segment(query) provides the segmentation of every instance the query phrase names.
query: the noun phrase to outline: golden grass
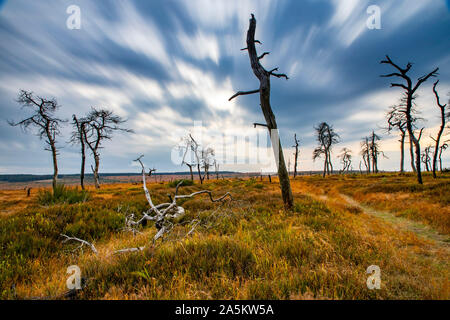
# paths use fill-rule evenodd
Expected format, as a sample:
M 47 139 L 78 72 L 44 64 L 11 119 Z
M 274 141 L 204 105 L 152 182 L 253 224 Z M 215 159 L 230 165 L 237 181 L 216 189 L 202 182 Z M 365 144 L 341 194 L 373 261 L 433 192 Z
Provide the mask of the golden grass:
M 0 218 L 0 227 L 4 231 L 0 239 L 2 258 L 0 262 L 1 298 L 5 299 L 55 296 L 65 291 L 66 268 L 74 263 L 81 268 L 83 276 L 89 279 L 89 286 L 79 295 L 79 299 L 449 299 L 449 251 L 446 245 L 418 237 L 415 233 L 399 229 L 394 224 L 369 214 L 343 201 L 340 194 L 345 193 L 368 205 L 372 205 L 370 192 L 361 191 L 387 184 L 391 176 L 347 177 L 334 176 L 324 179 L 317 177 L 300 177 L 292 181 L 295 204 L 294 211 L 284 211 L 278 184 L 252 179 L 234 179 L 211 181 L 203 186 L 196 185 L 182 188 L 183 194 L 207 187 L 218 196 L 230 190 L 236 200 L 231 204 L 211 204 L 206 197 L 185 200 L 186 221 L 198 216 L 205 219 L 213 213 L 220 213 L 210 226 L 199 227 L 194 235 L 178 240 L 176 235 L 184 236 L 190 227 L 180 225 L 173 230 L 173 237 L 139 253 L 111 255 L 112 251 L 128 247 L 149 245 L 155 232 L 153 225 L 148 225 L 137 237 L 121 231 L 124 210 L 138 214 L 148 207 L 141 186 L 132 184 L 116 184 L 104 186 L 99 190 L 90 190 L 92 198 L 83 204 L 42 207 L 31 200 L 24 209 Z M 389 192 L 384 196 L 378 195 L 384 209 L 399 208 L 399 203 L 388 205 L 390 201 L 399 202 L 397 197 L 414 200 L 404 203 L 404 211 L 420 202 L 425 206 L 436 202 L 433 194 L 421 195 L 416 192 L 428 193 L 430 189 L 406 192 L 402 186 L 410 184 L 409 176 L 393 176 L 393 182 L 387 187 L 398 186 L 402 191 L 397 194 Z M 72 252 L 74 245 L 60 243 L 59 232 L 66 232 L 93 242 L 99 251 L 97 256 L 88 250 Z M 366 285 L 366 268 L 370 265 L 381 266 L 382 290 L 369 290 Z M 150 184 L 149 188 L 155 203 L 167 201 L 167 194 L 174 191 L 166 184 Z M 425 221 L 434 226 L 442 215 L 429 209 L 427 215 L 416 219 Z M 444 208 L 445 197 L 439 196 L 439 208 Z M 431 190 L 443 189 L 449 186 L 444 183 Z M 16 286 L 17 297 L 11 288 L 12 283 Z M 18 227 L 22 230 L 18 235 L 13 232 Z M 426 180 L 426 184 L 438 183 Z M 441 183 L 450 180 L 447 176 Z

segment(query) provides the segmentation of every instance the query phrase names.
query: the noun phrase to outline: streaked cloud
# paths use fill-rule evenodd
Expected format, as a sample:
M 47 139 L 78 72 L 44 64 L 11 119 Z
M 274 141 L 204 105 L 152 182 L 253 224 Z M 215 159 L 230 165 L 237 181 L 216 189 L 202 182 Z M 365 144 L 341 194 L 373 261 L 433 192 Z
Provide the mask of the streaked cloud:
M 360 139 L 374 129 L 382 133 L 384 111 L 398 100 L 400 92 L 389 87 L 389 80 L 378 77 L 390 69 L 378 63 L 387 53 L 400 64 L 414 63 L 411 73 L 417 78 L 436 66 L 440 67 L 440 90 L 444 99 L 450 85 L 450 51 L 448 10 L 444 1 L 377 1 L 381 9 L 382 30 L 369 30 L 366 26 L 368 0 L 271 1 L 267 0 L 90 1 L 84 0 L 77 1 L 82 13 L 82 29 L 68 30 L 65 23 L 67 6 L 73 4 L 70 0 L 44 2 L 19 0 L 5 2 L 0 13 L 0 172 L 48 173 L 51 159 L 36 138 L 6 124 L 7 119 L 18 119 L 26 114 L 14 101 L 19 89 L 31 90 L 40 95 L 55 96 L 62 106 L 60 116 L 69 119 L 73 113 L 84 114 L 93 106 L 108 107 L 128 119 L 128 125 L 137 132 L 132 135 L 119 135 L 105 144 L 101 171 L 135 172 L 131 159 L 145 152 L 147 161 L 161 170 L 183 170 L 170 162 L 171 152 L 181 136 L 193 131 L 196 120 L 203 123 L 201 134 L 204 145 L 214 145 L 219 156 L 223 151 L 222 145 L 233 146 L 235 136 L 248 141 L 248 148 L 243 144 L 239 146 L 236 169 L 257 170 L 243 161 L 247 152 L 253 161 L 257 151 L 253 122 L 264 122 L 257 95 L 241 97 L 230 102 L 228 98 L 236 91 L 256 89 L 259 82 L 252 73 L 246 51 L 239 51 L 244 47 L 250 14 L 254 13 L 257 20 L 257 38 L 263 42 L 256 50 L 272 52 L 261 61 L 267 69 L 278 67 L 280 71 L 289 75 L 290 81 L 273 78 L 272 83 L 272 105 L 275 112 L 287 158 L 292 158 L 292 143 L 294 131 L 301 137 L 300 169 L 320 169 L 321 164 L 312 162 L 311 154 L 315 144 L 313 126 L 322 120 L 333 124 L 344 141 L 335 148 L 335 156 L 344 146 L 352 148 L 356 166 Z M 439 121 L 431 90 L 432 83 L 428 82 L 419 90 L 417 103 L 427 121 L 422 124 L 426 127 L 423 144 L 429 143 L 428 136 L 435 133 Z M 71 128 L 65 127 L 59 144 L 65 146 L 61 153 L 61 169 L 63 173 L 78 172 L 78 148 L 65 144 Z M 384 135 L 382 146 L 390 158 L 381 160 L 380 167 L 386 169 L 398 166 L 397 137 Z M 268 151 L 260 144 L 263 153 Z

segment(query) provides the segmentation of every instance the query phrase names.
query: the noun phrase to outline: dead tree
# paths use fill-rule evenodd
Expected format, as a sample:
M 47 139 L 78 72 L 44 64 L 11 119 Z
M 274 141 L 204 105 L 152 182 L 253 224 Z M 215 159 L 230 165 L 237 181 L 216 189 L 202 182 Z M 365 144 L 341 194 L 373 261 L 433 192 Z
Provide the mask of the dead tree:
M 294 157 L 294 179 L 297 175 L 297 167 L 298 163 L 299 147 L 299 141 L 296 136 L 296 134 L 294 134 L 294 141 L 295 145 L 293 147 L 295 148 Z
M 190 143 L 191 149 L 195 157 L 196 162 L 195 162 L 197 167 L 197 171 L 201 185 L 203 182 L 205 177 L 201 172 L 201 152 L 199 144 L 196 141 L 192 136 L 193 135 L 189 134 L 190 139 Z
M 388 111 L 386 115 L 387 121 L 388 122 L 387 133 L 391 133 L 395 129 L 399 130 L 401 135 L 400 144 L 401 142 L 401 151 L 400 172 L 404 172 L 404 143 L 406 138 L 407 130 L 406 103 L 407 99 L 406 97 L 402 97 L 399 104 L 391 107 Z M 413 99 L 411 110 L 410 108 L 411 119 L 413 130 L 413 134 L 417 128 L 416 124 L 419 120 L 423 120 L 419 115 L 419 113 L 416 109 L 416 105 Z M 408 134 L 409 140 L 409 146 L 411 166 L 413 172 L 416 172 L 416 168 L 414 162 L 415 157 L 414 154 L 412 138 Z
M 431 150 L 432 146 L 427 146 L 422 153 L 421 158 L 422 161 L 425 165 L 427 173 L 428 171 L 429 173 L 431 168 L 432 170 L 431 161 L 431 157 L 430 155 L 432 151 Z
M 214 160 L 215 152 L 213 148 L 209 147 L 205 149 L 202 149 L 200 153 L 201 155 L 200 159 L 201 163 L 201 167 L 204 169 L 204 173 L 208 181 L 210 177 L 210 168 L 214 165 L 215 159 Z
M 183 164 L 185 165 L 189 168 L 191 181 L 194 181 L 193 170 L 194 165 L 195 167 L 195 162 L 193 158 L 192 152 L 194 152 L 193 147 L 193 143 L 190 135 L 182 139 L 183 145 L 179 146 L 180 150 L 183 151 L 182 166 Z M 187 158 L 189 154 L 190 156 L 190 160 L 189 162 Z M 188 152 L 191 151 L 191 153 Z
M 135 160 L 141 165 L 142 169 L 143 188 L 145 193 L 145 195 L 150 207 L 139 220 L 135 220 L 133 215 L 126 217 L 126 228 L 132 229 L 148 221 L 154 221 L 158 231 L 153 238 L 153 244 L 160 238 L 171 231 L 174 226 L 174 220 L 182 217 L 185 213 L 185 209 L 177 204 L 177 200 L 191 198 L 203 194 L 207 194 L 212 202 L 223 202 L 227 197 L 232 200 L 232 195 L 228 192 L 226 193 L 218 199 L 214 199 L 211 191 L 207 190 L 198 191 L 188 195 L 179 195 L 178 193 L 179 189 L 183 182 L 182 180 L 176 187 L 174 197 L 169 197 L 171 201 L 168 203 L 162 203 L 157 205 L 153 204 L 149 190 L 147 189 L 145 175 L 145 168 L 141 160 L 143 155 Z M 143 247 L 138 248 L 124 249 L 119 252 L 138 251 L 143 249 Z
M 73 129 L 70 141 L 73 144 L 79 144 L 81 151 L 81 159 L 80 180 L 80 184 L 83 191 L 85 188 L 84 184 L 85 172 L 86 152 L 87 130 L 88 120 L 84 118 L 78 119 L 75 113 L 72 117 L 72 123 Z
M 435 77 L 439 69 L 438 67 L 426 75 L 419 77 L 416 83 L 414 85 L 411 78 L 407 73 L 411 70 L 412 64 L 408 62 L 405 68 L 402 68 L 393 62 L 387 54 L 386 56 L 386 60 L 383 60 L 379 63 L 384 64 L 388 64 L 395 68 L 397 72 L 389 73 L 391 74 L 382 75 L 382 77 L 395 77 L 402 78 L 405 82 L 405 84 L 399 83 L 391 83 L 391 87 L 399 87 L 403 89 L 405 94 L 406 102 L 406 125 L 408 133 L 411 139 L 414 144 L 415 150 L 417 179 L 419 184 L 423 183 L 422 179 L 421 170 L 421 158 L 420 143 L 414 134 L 413 129 L 413 123 L 411 111 L 413 103 L 415 97 L 414 95 L 419 87 L 426 81 L 431 77 Z
M 388 124 L 387 132 L 390 133 L 395 129 L 400 132 L 400 149 L 401 153 L 400 162 L 400 172 L 403 173 L 404 171 L 404 159 L 405 155 L 404 148 L 406 132 L 407 131 L 406 126 L 406 117 L 405 113 L 399 110 L 399 106 L 393 105 L 387 113 L 386 116 Z
M 366 169 L 366 171 L 369 175 L 371 171 L 370 151 L 370 144 L 369 139 L 368 137 L 364 137 L 361 143 L 361 151 L 360 153 L 364 162 Z
M 338 155 L 338 158 L 340 158 L 343 165 L 343 167 L 341 171 L 341 173 L 348 172 L 351 166 L 352 160 L 351 150 L 347 148 L 343 148 L 340 155 Z
M 114 132 L 119 131 L 130 133 L 134 132 L 130 129 L 122 128 L 121 125 L 127 121 L 123 119 L 120 116 L 114 115 L 113 111 L 105 109 L 98 109 L 93 108 L 86 117 L 88 123 L 87 126 L 86 143 L 94 157 L 95 167 L 91 167 L 93 172 L 95 187 L 100 189 L 99 176 L 100 155 L 99 151 L 103 142 L 106 140 L 111 140 Z
M 378 141 L 382 139 L 378 136 L 373 130 L 372 133 L 370 137 L 369 138 L 369 154 L 372 161 L 372 172 L 374 173 L 378 173 L 378 156 L 381 154 L 385 155 L 384 154 L 380 149 L 380 147 Z
M 219 180 L 219 170 L 220 166 L 219 162 L 215 159 L 214 160 L 214 166 L 216 175 L 216 179 Z
M 324 121 L 317 126 L 313 128 L 316 130 L 316 138 L 319 145 L 313 152 L 313 161 L 324 156 L 324 163 L 323 176 L 328 175 L 333 173 L 333 168 L 331 160 L 331 153 L 333 145 L 339 143 L 340 139 L 339 135 L 334 131 L 333 127 L 329 125 Z
M 439 160 L 440 170 L 441 174 L 443 172 L 442 163 L 442 152 L 446 150 L 449 146 L 450 145 L 446 142 L 450 142 L 450 140 L 447 140 L 447 141 L 443 143 L 440 147 L 439 154 Z
M 438 153 L 440 149 L 440 140 L 445 128 L 447 119 L 448 118 L 450 117 L 450 113 L 446 114 L 446 110 L 447 104 L 442 104 L 441 105 L 439 96 L 436 87 L 439 82 L 439 80 L 434 83 L 433 87 L 433 91 L 435 96 L 437 105 L 440 109 L 441 121 L 441 125 L 438 132 L 437 136 L 433 139 L 435 142 L 434 152 L 433 157 L 432 168 L 433 174 L 433 178 L 437 178 L 436 172 Z
M 256 39 L 255 41 L 256 19 L 252 13 L 249 23 L 249 28 L 247 34 L 247 47 L 241 50 L 247 50 L 253 72 L 258 79 L 260 83 L 259 89 L 248 91 L 239 91 L 228 100 L 231 100 L 237 96 L 260 93 L 260 105 L 266 122 L 265 126 L 268 130 L 271 140 L 275 158 L 284 205 L 287 209 L 291 209 L 293 206 L 293 198 L 290 184 L 289 175 L 287 171 L 277 125 L 274 113 L 273 113 L 270 102 L 270 77 L 273 76 L 280 78 L 284 77 L 287 81 L 288 77 L 284 74 L 275 73 L 278 69 L 276 68 L 268 71 L 260 64 L 260 60 L 269 53 L 265 52 L 260 56 L 258 56 L 255 45 L 255 43 L 262 43 Z
M 56 144 L 56 138 L 60 133 L 60 128 L 62 123 L 66 122 L 66 120 L 62 120 L 54 116 L 55 112 L 60 108 L 55 98 L 47 99 L 39 96 L 35 96 L 33 92 L 29 92 L 24 90 L 20 90 L 17 101 L 24 108 L 32 109 L 33 114 L 29 117 L 18 122 L 8 121 L 9 125 L 14 126 L 20 126 L 25 131 L 31 127 L 37 128 L 37 134 L 42 141 L 43 138 L 46 144 L 45 150 L 51 152 L 53 165 L 53 176 L 52 183 L 53 191 L 55 191 L 57 185 L 58 171 L 58 164 L 57 160 L 58 152 L 58 148 Z

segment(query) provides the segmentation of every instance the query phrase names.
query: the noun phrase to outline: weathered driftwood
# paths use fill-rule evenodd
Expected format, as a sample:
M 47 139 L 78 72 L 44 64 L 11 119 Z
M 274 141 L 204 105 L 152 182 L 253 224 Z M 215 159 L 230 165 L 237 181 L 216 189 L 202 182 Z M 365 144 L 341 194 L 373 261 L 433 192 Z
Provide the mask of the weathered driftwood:
M 154 221 L 158 231 L 153 238 L 153 244 L 160 238 L 162 237 L 172 229 L 174 225 L 173 221 L 181 217 L 185 214 L 185 209 L 177 204 L 177 200 L 182 199 L 191 198 L 203 194 L 207 194 L 212 202 L 221 202 L 227 197 L 232 200 L 232 195 L 228 192 L 219 198 L 214 199 L 210 190 L 202 190 L 186 195 L 180 195 L 178 194 L 182 181 L 176 186 L 174 197 L 169 196 L 171 202 L 155 205 L 152 200 L 146 185 L 145 168 L 141 160 L 143 156 L 140 156 L 136 161 L 140 163 L 142 170 L 143 187 L 145 195 L 150 207 L 139 220 L 135 221 L 133 215 L 128 216 L 126 219 L 126 227 L 134 231 L 136 226 L 146 223 L 148 221 Z M 123 249 L 119 252 L 134 251 L 138 251 L 144 249 L 142 248 Z
M 80 249 L 85 245 L 89 246 L 94 253 L 97 254 L 98 254 L 98 252 L 93 244 L 85 240 L 74 237 L 71 237 L 64 234 L 59 234 L 63 237 L 65 237 L 65 238 L 62 242 L 64 243 L 69 241 L 73 241 L 80 242 L 80 246 L 75 249 Z
M 175 225 L 174 221 L 185 214 L 185 209 L 177 204 L 177 200 L 191 198 L 203 194 L 207 194 L 211 202 L 223 202 L 227 197 L 231 200 L 234 200 L 229 192 L 214 200 L 211 190 L 202 190 L 186 195 L 179 195 L 178 192 L 182 182 L 179 183 L 176 187 L 174 196 L 169 196 L 170 202 L 156 205 L 152 201 L 150 193 L 146 185 L 146 173 L 145 168 L 141 160 L 143 156 L 141 156 L 134 161 L 139 162 L 142 168 L 142 175 L 143 187 L 145 195 L 150 207 L 139 220 L 135 220 L 134 213 L 125 217 L 125 226 L 122 230 L 133 232 L 133 235 L 140 232 L 135 228 L 140 225 L 146 225 L 148 221 L 154 221 L 158 231 L 153 238 L 152 245 L 154 245 L 156 241 L 172 230 Z M 94 245 L 85 240 L 74 237 L 70 237 L 64 234 L 60 234 L 66 239 L 62 242 L 72 241 L 76 241 L 80 243 L 80 246 L 76 249 L 81 248 L 85 245 L 89 246 L 95 254 L 99 254 Z M 144 250 L 146 246 L 141 247 L 127 248 L 114 251 L 112 254 L 116 254 L 128 252 L 136 252 Z M 186 236 L 190 235 L 194 231 L 196 226 L 200 223 L 199 219 L 195 219 L 189 222 L 192 226 Z M 117 210 L 121 210 L 120 206 Z

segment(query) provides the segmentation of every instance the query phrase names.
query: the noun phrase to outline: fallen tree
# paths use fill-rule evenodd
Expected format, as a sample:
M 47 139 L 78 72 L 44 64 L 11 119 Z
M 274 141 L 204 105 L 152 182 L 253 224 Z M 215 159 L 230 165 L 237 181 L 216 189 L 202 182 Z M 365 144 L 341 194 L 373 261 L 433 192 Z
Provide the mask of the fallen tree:
M 179 195 L 178 192 L 183 180 L 176 187 L 174 196 L 170 198 L 172 202 L 163 203 L 155 205 L 152 200 L 148 188 L 147 190 L 145 175 L 145 168 L 141 160 L 143 155 L 138 158 L 135 161 L 139 162 L 142 168 L 143 189 L 147 200 L 151 208 L 142 214 L 144 215 L 139 220 L 135 221 L 132 216 L 126 219 L 127 227 L 132 228 L 144 223 L 144 221 L 154 221 L 158 231 L 153 238 L 153 244 L 160 238 L 164 236 L 164 234 L 169 233 L 174 226 L 173 221 L 178 218 L 182 217 L 185 213 L 185 209 L 177 204 L 177 200 L 181 199 L 192 198 L 198 195 L 204 194 L 208 194 L 211 202 L 220 202 L 228 197 L 232 200 L 232 195 L 228 192 L 216 199 L 213 198 L 211 190 L 202 190 L 186 195 Z

